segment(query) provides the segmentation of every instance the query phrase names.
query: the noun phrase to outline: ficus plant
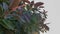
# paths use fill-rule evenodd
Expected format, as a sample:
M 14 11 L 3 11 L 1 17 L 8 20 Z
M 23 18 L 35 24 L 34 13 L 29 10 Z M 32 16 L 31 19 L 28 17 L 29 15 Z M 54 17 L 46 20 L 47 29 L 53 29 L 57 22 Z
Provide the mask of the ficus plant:
M 45 3 L 41 2 L 36 2 L 36 3 L 32 0 L 33 1 L 25 0 L 0 0 L 0 34 L 40 34 L 40 31 L 44 33 L 44 32 L 49 31 L 49 26 L 48 28 L 47 24 L 44 23 L 47 18 L 47 14 L 46 13 L 48 12 L 44 10 L 44 6 L 42 5 Z M 43 11 L 41 11 L 42 8 Z

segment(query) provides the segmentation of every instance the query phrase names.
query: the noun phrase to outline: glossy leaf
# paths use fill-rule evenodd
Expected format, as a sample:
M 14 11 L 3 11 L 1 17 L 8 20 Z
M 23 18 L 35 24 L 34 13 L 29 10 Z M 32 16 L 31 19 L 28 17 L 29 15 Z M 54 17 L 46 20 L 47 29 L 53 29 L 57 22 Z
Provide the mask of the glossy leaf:
M 37 2 L 37 4 L 36 2 L 34 6 L 37 7 L 44 4 L 43 2 Z

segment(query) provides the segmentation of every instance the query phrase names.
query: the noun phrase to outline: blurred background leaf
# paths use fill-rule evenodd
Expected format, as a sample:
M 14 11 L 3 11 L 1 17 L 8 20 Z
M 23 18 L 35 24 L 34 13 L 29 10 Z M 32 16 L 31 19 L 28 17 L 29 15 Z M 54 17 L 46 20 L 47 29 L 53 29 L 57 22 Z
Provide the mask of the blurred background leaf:
M 37 34 L 35 33 L 40 34 L 39 31 L 44 32 L 49 31 L 49 28 L 46 23 L 45 25 L 44 23 L 47 17 L 46 10 L 45 12 L 44 8 L 42 12 L 38 10 L 42 10 L 39 8 L 43 8 L 45 7 L 41 5 L 45 4 L 42 2 L 38 2 L 34 3 L 34 1 L 30 2 L 29 0 L 21 0 L 21 2 L 19 2 L 17 6 L 19 7 L 15 8 L 13 9 L 15 10 L 11 10 L 9 7 L 10 4 L 14 2 L 11 0 L 0 0 L 0 34 Z M 15 3 L 16 3 L 16 2 L 15 1 Z M 27 3 L 27 4 L 26 5 L 26 3 Z M 14 3 L 14 5 L 15 5 L 15 4 Z M 12 6 L 13 6 L 13 5 L 12 4 Z

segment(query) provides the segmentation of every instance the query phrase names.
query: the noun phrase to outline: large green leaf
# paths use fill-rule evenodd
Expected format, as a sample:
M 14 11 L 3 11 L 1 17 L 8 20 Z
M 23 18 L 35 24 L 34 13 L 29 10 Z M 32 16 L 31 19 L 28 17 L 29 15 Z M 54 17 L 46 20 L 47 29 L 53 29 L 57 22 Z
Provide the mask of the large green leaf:
M 14 30 L 15 26 L 14 25 L 11 21 L 5 19 L 4 18 L 0 24 L 4 27 L 8 29 Z

